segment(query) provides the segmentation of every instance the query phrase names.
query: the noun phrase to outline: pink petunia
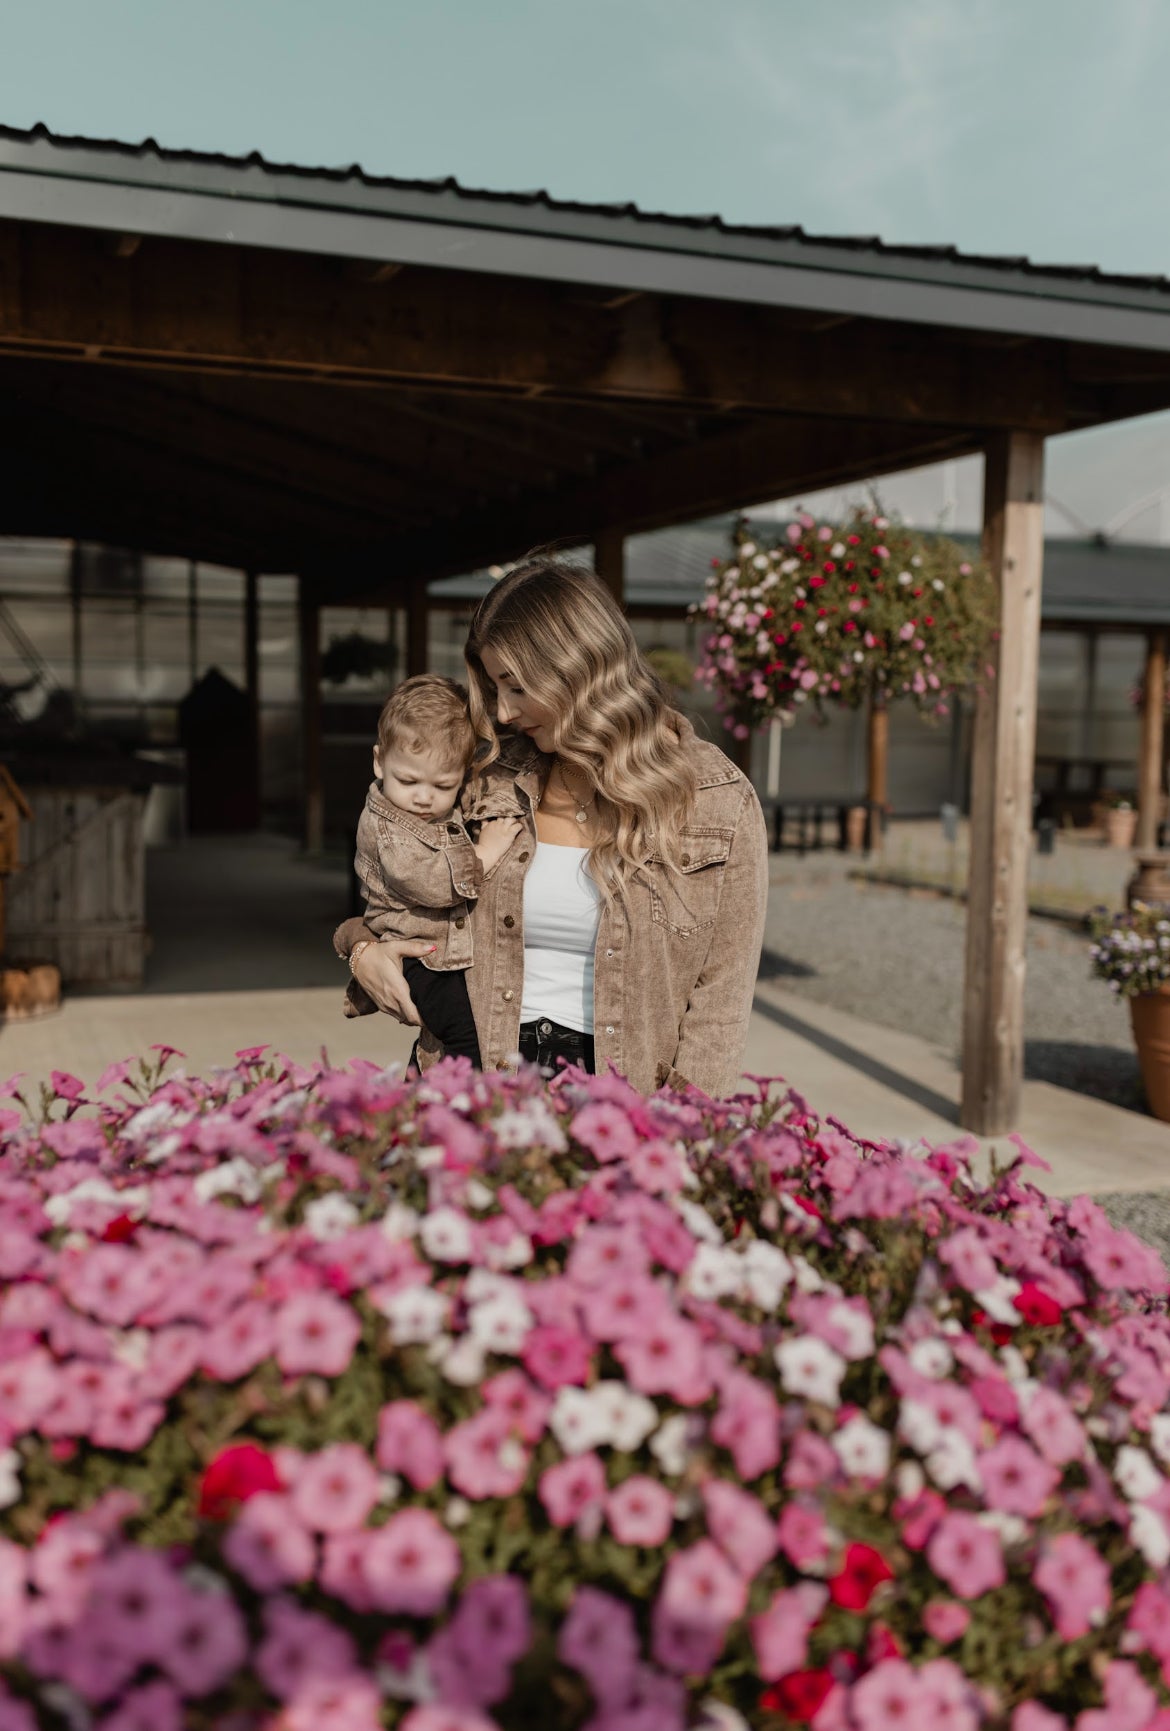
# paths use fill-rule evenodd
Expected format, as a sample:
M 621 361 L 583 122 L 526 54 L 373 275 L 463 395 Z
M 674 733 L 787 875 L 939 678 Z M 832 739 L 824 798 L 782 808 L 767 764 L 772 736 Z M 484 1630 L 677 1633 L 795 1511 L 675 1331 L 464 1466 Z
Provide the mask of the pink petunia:
M 684 1406 L 698 1405 L 710 1396 L 711 1383 L 702 1366 L 701 1338 L 694 1326 L 666 1312 L 662 1317 L 651 1320 L 643 1332 L 624 1338 L 616 1343 L 614 1352 L 634 1388 L 646 1395 L 665 1394 Z
M 179 1607 L 158 1650 L 157 1662 L 187 1699 L 202 1697 L 222 1688 L 232 1676 L 244 1667 L 249 1647 L 248 1633 L 242 1613 L 231 1594 L 213 1590 L 197 1591 L 185 1586 Z
M 577 1143 L 592 1153 L 599 1162 L 610 1162 L 627 1158 L 637 1146 L 637 1137 L 628 1115 L 617 1106 L 609 1102 L 602 1101 L 583 1106 L 574 1116 L 570 1125 L 570 1134 Z
M 589 1294 L 588 1317 L 590 1332 L 598 1341 L 615 1342 L 639 1334 L 650 1322 L 666 1315 L 668 1302 L 660 1286 L 646 1275 L 619 1273 Z
M 712 1541 L 704 1539 L 669 1556 L 655 1605 L 653 1645 L 655 1657 L 666 1669 L 680 1673 L 701 1669 L 690 1661 L 709 1652 L 713 1663 L 723 1645 L 727 1628 L 745 1612 L 748 1591 L 742 1576 L 730 1565 Z
M 539 1480 L 538 1493 L 550 1521 L 556 1527 L 570 1527 L 592 1508 L 602 1506 L 606 1497 L 605 1468 L 596 1453 L 585 1453 L 556 1463 L 545 1469 Z
M 314 1292 L 295 1295 L 277 1310 L 275 1318 L 275 1355 L 280 1368 L 289 1376 L 315 1374 L 330 1377 L 340 1376 L 349 1365 L 361 1331 L 360 1319 L 350 1306 L 328 1293 Z
M 660 1482 L 645 1475 L 633 1475 L 611 1492 L 606 1500 L 606 1520 L 614 1536 L 620 1544 L 657 1548 L 666 1543 L 673 1527 L 675 1498 Z
M 777 1526 L 777 1537 L 780 1548 L 797 1570 L 808 1571 L 826 1562 L 829 1552 L 829 1535 L 824 1516 L 819 1506 L 812 1502 L 793 1498 L 783 1504 Z
M 528 1452 L 513 1434 L 507 1418 L 498 1408 L 486 1407 L 471 1418 L 455 1425 L 445 1436 L 444 1449 L 448 1477 L 454 1489 L 473 1500 L 515 1495 L 527 1477 L 529 1461 Z
M 357 1656 L 352 1637 L 336 1623 L 318 1613 L 307 1610 L 285 1598 L 274 1598 L 263 1606 L 265 1633 L 256 1650 L 254 1660 L 255 1671 L 264 1687 L 280 1701 L 294 1699 L 313 1680 L 335 1681 L 353 1673 Z
M 751 1636 L 761 1679 L 773 1681 L 801 1668 L 806 1660 L 808 1635 L 824 1608 L 828 1598 L 827 1589 L 819 1584 L 806 1582 L 774 1594 L 766 1610 L 751 1619 Z
M 275 1343 L 275 1329 L 273 1313 L 268 1305 L 258 1300 L 246 1300 L 201 1337 L 199 1364 L 208 1375 L 221 1382 L 234 1382 L 248 1374 L 273 1354 Z
M 921 1613 L 923 1626 L 930 1637 L 944 1645 L 948 1645 L 961 1638 L 969 1625 L 971 1614 L 966 1606 L 955 1601 L 938 1598 L 930 1600 L 924 1605 Z
M 1062 1533 L 1046 1545 L 1033 1575 L 1034 1584 L 1048 1601 L 1057 1632 L 1064 1641 L 1077 1639 L 1103 1620 L 1109 1609 L 1111 1598 L 1110 1570 L 1094 1547 L 1077 1533 Z
M 1083 1458 L 1087 1445 L 1084 1429 L 1065 1399 L 1055 1390 L 1042 1385 L 1034 1390 L 1022 1413 L 1022 1426 L 1047 1462 L 1059 1466 Z
M 171 1683 L 155 1679 L 126 1692 L 113 1712 L 103 1717 L 100 1722 L 100 1731 L 183 1731 L 183 1711 L 181 1699 Z M 0 1729 L 4 1726 L 3 1709 L 0 1705 Z
M 534 1445 L 544 1434 L 553 1404 L 546 1395 L 540 1392 L 521 1369 L 511 1367 L 482 1384 L 481 1393 L 486 1404 L 505 1417 L 516 1434 L 527 1444 Z
M 401 1474 L 418 1491 L 430 1490 L 442 1476 L 444 1467 L 442 1434 L 432 1418 L 415 1401 L 403 1399 L 391 1402 L 382 1407 L 379 1415 L 376 1454 L 377 1463 L 386 1472 Z
M 1060 1473 L 1018 1436 L 1007 1435 L 977 1458 L 988 1508 L 1031 1518 L 1038 1516 L 1060 1481 Z
M 632 1608 L 628 1603 L 592 1587 L 578 1586 L 557 1637 L 557 1653 L 562 1663 L 584 1675 L 599 1702 L 624 1701 L 639 1655 L 639 1641 Z
M 352 1443 L 337 1443 L 307 1457 L 290 1492 L 290 1502 L 294 1512 L 309 1530 L 319 1533 L 341 1533 L 360 1528 L 379 1499 L 379 1479 L 365 1450 Z
M 780 1408 L 772 1391 L 755 1378 L 743 1373 L 735 1373 L 721 1385 L 720 1403 L 711 1424 L 711 1441 L 730 1452 L 740 1477 L 748 1481 L 775 1468 L 781 1459 L 780 1432 Z
M 535 1382 L 552 1391 L 564 1386 L 583 1386 L 588 1380 L 592 1360 L 591 1343 L 581 1334 L 559 1326 L 544 1324 L 531 1329 L 525 1340 L 521 1355 L 524 1367 Z
M 933 1731 L 936 1722 L 933 1716 L 933 1702 L 914 1669 L 902 1659 L 891 1658 L 880 1661 L 856 1683 L 850 1697 L 850 1708 L 859 1731 Z
M 463 1564 L 459 1546 L 429 1510 L 409 1507 L 393 1515 L 387 1523 L 372 1534 L 363 1559 L 366 1577 L 374 1604 L 381 1612 L 431 1617 L 442 1608 Z
M 334 1678 L 313 1677 L 306 1680 L 288 1699 L 279 1720 L 283 1731 L 382 1731 L 381 1696 L 372 1679 L 356 1671 Z
M 316 1547 L 311 1533 L 295 1514 L 289 1497 L 280 1493 L 259 1492 L 243 1504 L 224 1541 L 223 1550 L 227 1562 L 258 1592 L 270 1592 L 284 1586 L 306 1582 L 312 1577 L 316 1560 Z
M 980 1523 L 974 1515 L 961 1511 L 953 1511 L 944 1515 L 927 1543 L 926 1556 L 931 1568 L 960 1599 L 972 1599 L 1004 1584 L 1006 1578 L 1000 1541 L 995 1533 Z
M 775 1526 L 756 1497 L 725 1479 L 713 1478 L 702 1484 L 702 1495 L 709 1533 L 746 1581 L 751 1581 L 777 1553 L 778 1538 Z

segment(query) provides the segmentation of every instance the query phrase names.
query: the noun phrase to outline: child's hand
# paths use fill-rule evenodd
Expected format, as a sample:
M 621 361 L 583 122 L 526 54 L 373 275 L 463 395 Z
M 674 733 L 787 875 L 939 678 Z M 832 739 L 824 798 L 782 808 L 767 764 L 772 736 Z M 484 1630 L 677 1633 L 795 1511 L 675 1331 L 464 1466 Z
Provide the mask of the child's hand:
M 490 873 L 505 855 L 523 826 L 521 820 L 514 818 L 484 819 L 478 839 L 473 843 L 474 849 L 483 866 L 485 873 Z

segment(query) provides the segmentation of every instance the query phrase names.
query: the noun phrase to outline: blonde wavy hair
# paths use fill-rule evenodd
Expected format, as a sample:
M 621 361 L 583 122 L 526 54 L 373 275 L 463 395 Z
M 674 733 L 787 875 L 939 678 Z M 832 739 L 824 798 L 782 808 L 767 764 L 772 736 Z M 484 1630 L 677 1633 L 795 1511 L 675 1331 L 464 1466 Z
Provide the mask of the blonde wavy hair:
M 693 758 L 682 745 L 679 720 L 658 677 L 640 653 L 629 624 L 608 589 L 589 568 L 536 553 L 500 579 L 475 611 L 465 650 L 472 724 L 488 746 L 475 767 L 483 769 L 499 755 L 493 685 L 482 664 L 482 650 L 490 645 L 530 696 L 551 712 L 554 753 L 596 791 L 602 836 L 589 855 L 590 872 L 606 899 L 621 890 L 651 852 L 671 868 L 679 869 L 683 830 L 699 781 Z

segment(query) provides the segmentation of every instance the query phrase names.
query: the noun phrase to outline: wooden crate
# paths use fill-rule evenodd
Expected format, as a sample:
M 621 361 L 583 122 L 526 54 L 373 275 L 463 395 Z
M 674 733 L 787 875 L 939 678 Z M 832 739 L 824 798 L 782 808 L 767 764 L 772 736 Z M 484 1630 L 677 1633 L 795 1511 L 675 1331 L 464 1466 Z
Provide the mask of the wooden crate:
M 33 786 L 24 789 L 33 814 L 24 834 L 24 867 L 8 879 L 8 954 L 28 960 L 56 963 L 66 986 L 136 987 L 143 983 L 146 947 L 144 838 L 143 827 L 145 793 L 122 788 Z

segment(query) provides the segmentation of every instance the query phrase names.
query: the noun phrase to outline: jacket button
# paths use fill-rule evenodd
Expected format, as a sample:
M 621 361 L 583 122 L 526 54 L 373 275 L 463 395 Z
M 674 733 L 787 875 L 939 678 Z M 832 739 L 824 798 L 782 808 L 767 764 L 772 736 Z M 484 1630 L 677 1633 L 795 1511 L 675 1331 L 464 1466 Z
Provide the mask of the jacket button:
M 609 948 L 605 952 L 607 959 L 612 959 L 615 953 L 613 949 Z
M 605 1029 L 606 1034 L 611 1036 L 615 1033 L 615 1029 L 613 1025 L 607 1025 Z
M 505 915 L 503 919 L 503 923 L 505 927 L 511 929 L 515 924 L 514 916 L 509 915 Z
M 462 916 L 458 916 L 455 921 L 455 926 L 459 929 L 463 929 L 466 924 L 466 919 Z
M 684 867 L 691 863 L 691 856 L 684 853 L 681 857 L 681 863 Z
M 514 996 L 514 991 L 511 989 L 505 989 L 502 994 L 504 1001 L 511 1001 Z
M 521 863 L 527 862 L 529 858 L 529 854 L 528 849 L 520 852 L 518 858 Z

